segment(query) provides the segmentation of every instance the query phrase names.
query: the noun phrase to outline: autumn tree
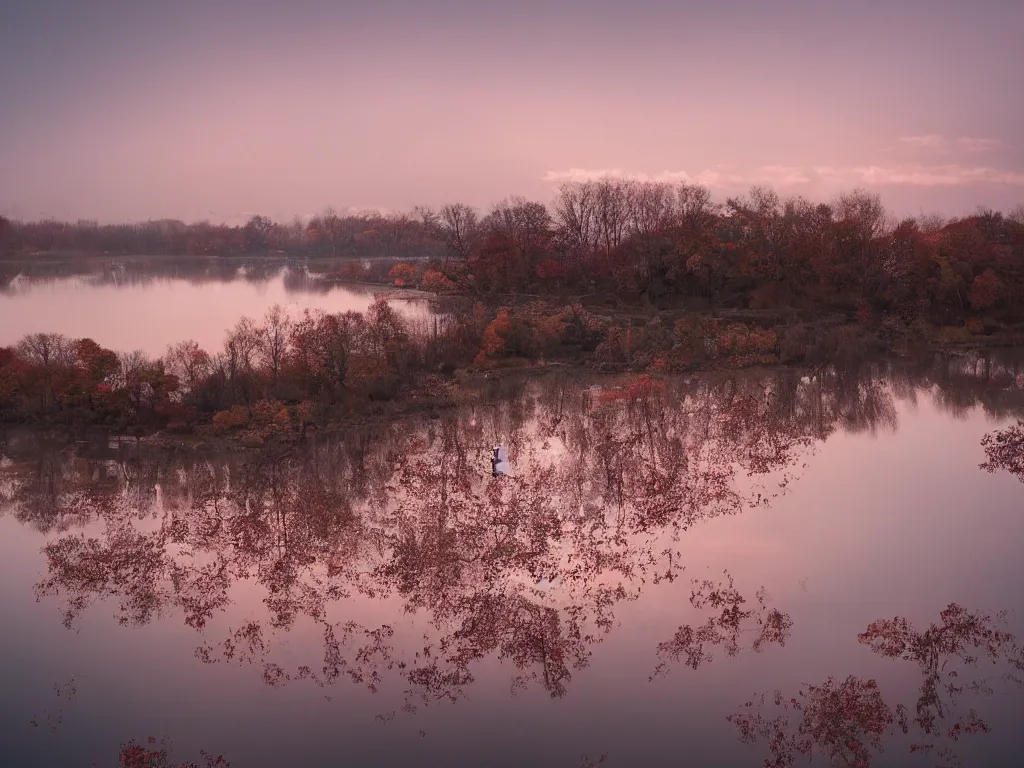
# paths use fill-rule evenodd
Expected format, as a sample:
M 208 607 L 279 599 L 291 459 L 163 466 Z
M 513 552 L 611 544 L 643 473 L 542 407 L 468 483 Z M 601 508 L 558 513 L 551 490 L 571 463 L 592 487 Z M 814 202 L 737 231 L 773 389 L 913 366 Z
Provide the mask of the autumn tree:
M 968 293 L 968 298 L 973 308 L 980 311 L 992 308 L 999 299 L 1002 287 L 998 277 L 992 269 L 988 268 L 974 279 Z
M 302 318 L 294 323 L 291 329 L 287 365 L 293 385 L 300 391 L 307 391 L 315 397 L 333 398 L 339 395 L 345 386 L 350 352 L 354 341 L 362 330 L 364 319 L 356 313 L 328 314 L 321 311 L 311 312 L 307 309 Z

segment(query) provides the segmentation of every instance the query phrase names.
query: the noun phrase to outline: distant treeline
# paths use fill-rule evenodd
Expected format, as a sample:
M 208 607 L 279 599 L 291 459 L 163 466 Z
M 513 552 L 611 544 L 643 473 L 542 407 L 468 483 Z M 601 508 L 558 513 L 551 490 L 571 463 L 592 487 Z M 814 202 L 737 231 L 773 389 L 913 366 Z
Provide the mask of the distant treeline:
M 747 195 L 715 204 L 705 187 L 610 179 L 563 184 L 550 206 L 520 198 L 509 198 L 484 215 L 468 205 L 457 204 L 400 215 L 343 216 L 327 213 L 305 223 L 279 224 L 257 215 L 241 227 L 161 221 L 136 225 L 100 226 L 93 223 L 0 222 L 3 250 L 9 253 L 55 250 L 145 254 L 236 254 L 276 252 L 344 258 L 381 257 L 415 262 L 396 271 L 394 278 L 403 284 L 480 296 L 522 294 L 591 296 L 677 307 L 789 308 L 807 312 L 842 311 L 859 313 L 863 323 L 909 324 L 918 318 L 936 325 L 963 325 L 969 321 L 1024 322 L 1024 205 L 1007 215 L 989 210 L 949 222 L 933 218 L 893 220 L 877 196 L 856 190 L 825 204 L 794 198 L 784 200 L 768 189 L 756 187 Z M 343 277 L 359 278 L 364 267 L 356 263 L 338 266 Z
M 125 256 L 136 255 L 209 256 L 258 255 L 276 252 L 299 256 L 351 258 L 422 258 L 439 253 L 437 243 L 430 238 L 423 221 L 413 215 L 356 215 L 341 216 L 328 212 L 304 222 L 277 223 L 264 216 L 254 216 L 243 226 L 232 226 L 204 221 L 189 224 L 169 219 L 120 224 L 102 224 L 92 221 L 63 222 L 54 220 L 27 222 L 11 221 L 0 217 L 0 253 L 11 254 L 52 253 Z

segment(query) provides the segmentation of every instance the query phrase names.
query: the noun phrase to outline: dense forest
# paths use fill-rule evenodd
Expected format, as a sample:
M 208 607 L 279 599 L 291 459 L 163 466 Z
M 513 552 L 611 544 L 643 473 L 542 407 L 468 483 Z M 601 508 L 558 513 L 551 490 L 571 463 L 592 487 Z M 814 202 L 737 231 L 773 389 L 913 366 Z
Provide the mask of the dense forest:
M 987 210 L 949 222 L 936 217 L 893 219 L 878 196 L 857 190 L 823 204 L 800 198 L 784 199 L 769 189 L 755 186 L 747 195 L 716 203 L 705 186 L 607 179 L 562 184 L 550 205 L 518 198 L 505 199 L 484 216 L 465 203 L 417 209 L 408 214 L 340 216 L 329 211 L 308 221 L 280 224 L 258 215 L 238 227 L 167 220 L 125 225 L 0 221 L 0 253 L 23 255 L 42 252 L 169 255 L 218 255 L 284 253 L 295 256 L 353 259 L 383 258 L 409 262 L 395 276 L 402 284 L 479 296 L 525 294 L 614 298 L 623 302 L 694 308 L 724 307 L 858 312 L 866 322 L 910 323 L 917 317 L 938 325 L 1024 321 L 1024 204 L 1007 215 Z M 338 266 L 344 277 L 359 278 L 363 265 Z

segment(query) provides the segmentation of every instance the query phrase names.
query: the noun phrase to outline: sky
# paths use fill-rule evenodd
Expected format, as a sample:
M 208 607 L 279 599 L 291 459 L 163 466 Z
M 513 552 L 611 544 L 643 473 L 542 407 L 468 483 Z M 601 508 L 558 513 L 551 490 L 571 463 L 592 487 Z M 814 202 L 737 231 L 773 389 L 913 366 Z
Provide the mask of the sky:
M 705 183 L 720 201 L 760 183 L 817 201 L 857 187 L 878 193 L 897 215 L 973 213 L 980 205 L 1005 211 L 1024 201 L 1024 2 L 1017 0 L 796 1 L 574 0 L 366 0 L 355 2 L 232 0 L 5 0 L 0 5 L 0 214 L 23 220 L 50 217 L 108 222 L 169 218 L 237 223 L 257 213 L 284 220 L 332 209 L 398 211 L 459 201 L 485 209 L 511 194 L 549 202 L 561 182 L 606 174 Z

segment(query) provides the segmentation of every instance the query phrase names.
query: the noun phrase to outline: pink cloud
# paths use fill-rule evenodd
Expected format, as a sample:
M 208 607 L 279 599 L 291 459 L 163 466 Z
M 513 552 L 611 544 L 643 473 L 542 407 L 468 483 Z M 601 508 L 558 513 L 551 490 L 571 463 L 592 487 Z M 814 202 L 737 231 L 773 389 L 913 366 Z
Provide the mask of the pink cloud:
M 949 142 L 945 137 L 937 134 L 928 134 L 924 135 L 901 137 L 897 140 L 900 144 L 914 149 L 918 149 L 934 151 L 943 151 L 947 149 Z
M 767 165 L 751 171 L 736 171 L 727 166 L 720 166 L 693 173 L 681 170 L 664 170 L 653 174 L 641 173 L 624 173 L 617 169 L 585 169 L 573 168 L 566 171 L 548 171 L 541 179 L 546 182 L 586 181 L 609 177 L 677 183 L 682 182 L 695 183 L 713 188 L 734 189 L 758 185 L 786 188 L 817 184 L 833 187 L 901 185 L 927 187 L 946 187 L 985 184 L 1024 186 L 1024 172 L 987 167 L 952 164 L 931 165 L 911 163 L 885 166 L 873 165 L 839 167 L 827 166 L 802 167 L 779 165 Z
M 900 148 L 937 154 L 948 154 L 956 152 L 976 154 L 991 151 L 1004 145 L 1000 140 L 991 138 L 964 136 L 953 139 L 937 134 L 926 134 L 924 135 L 900 137 L 897 141 Z
M 968 152 L 974 153 L 990 151 L 1004 145 L 999 139 L 971 137 L 962 137 L 957 140 L 958 145 L 963 149 Z

